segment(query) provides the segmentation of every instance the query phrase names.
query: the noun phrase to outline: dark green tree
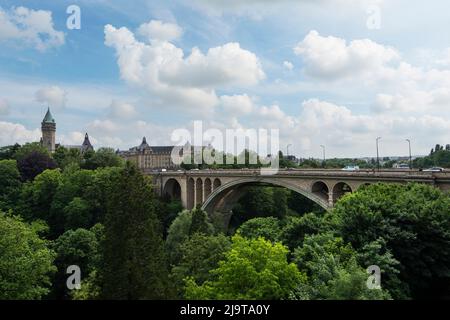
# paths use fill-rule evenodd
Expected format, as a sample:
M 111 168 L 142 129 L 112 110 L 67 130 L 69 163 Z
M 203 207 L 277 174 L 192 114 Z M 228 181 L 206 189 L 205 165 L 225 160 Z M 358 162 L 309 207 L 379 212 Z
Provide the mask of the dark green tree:
M 280 240 L 281 232 L 281 224 L 279 219 L 272 217 L 260 217 L 258 218 L 254 218 L 249 220 L 244 223 L 238 228 L 237 233 L 246 238 L 251 239 L 256 239 L 262 237 L 270 241 L 274 242 Z
M 39 152 L 35 151 L 30 152 L 32 153 L 27 154 L 23 157 L 18 160 L 18 166 L 21 176 L 24 181 L 29 181 L 34 179 L 38 175 L 44 171 L 48 169 L 55 169 L 56 165 L 55 161 L 46 153 Z
M 407 290 L 399 293 L 403 287 L 410 287 L 411 298 L 450 296 L 450 197 L 434 187 L 422 184 L 397 185 L 393 184 L 377 184 L 363 188 L 359 191 L 348 195 L 338 202 L 331 215 L 335 220 L 335 227 L 339 234 L 359 252 L 374 241 L 378 241 L 386 247 L 382 249 L 393 254 L 393 258 L 400 262 L 398 278 L 405 284 L 394 290 L 390 288 L 391 293 L 398 292 L 394 298 L 404 297 L 409 294 Z
M 108 148 L 101 148 L 96 151 L 89 151 L 84 154 L 84 160 L 82 160 L 81 167 L 85 169 L 89 169 L 93 170 L 98 168 L 107 167 L 120 167 L 124 165 L 124 161 L 121 157 L 117 155 L 114 149 Z
M 66 286 L 66 280 L 68 275 L 66 273 L 67 268 L 71 265 L 76 265 L 80 267 L 82 279 L 87 278 L 89 274 L 99 268 L 101 256 L 99 245 L 99 239 L 96 233 L 90 230 L 80 228 L 75 230 L 70 230 L 61 235 L 55 242 L 53 247 L 57 255 L 55 261 L 58 271 L 55 275 L 53 282 L 52 298 L 61 299 L 66 299 L 70 297 L 70 292 Z
M 0 179 L 1 183 L 0 194 L 0 210 L 5 210 L 11 209 L 17 204 L 20 192 L 21 184 L 21 179 L 20 174 L 18 170 L 17 165 L 15 160 L 0 160 Z
M 208 216 L 206 212 L 198 208 L 192 210 L 192 214 L 191 223 L 189 230 L 189 235 L 191 236 L 195 234 L 196 233 L 201 233 L 207 235 L 213 234 L 214 233 L 214 229 L 212 225 L 209 220 Z
M 229 238 L 221 234 L 216 236 L 211 235 L 207 235 L 200 233 L 196 233 L 188 240 L 182 243 L 180 247 L 181 256 L 182 256 L 180 263 L 172 268 L 171 274 L 171 278 L 174 282 L 180 298 L 184 296 L 184 279 L 191 277 L 196 283 L 201 284 L 208 280 L 211 280 L 211 275 L 210 271 L 218 267 L 219 261 L 223 260 L 231 244 Z
M 306 273 L 308 277 L 308 281 L 303 283 L 299 283 L 298 287 L 292 292 L 291 298 L 304 300 L 305 299 L 357 300 L 376 299 L 385 299 L 390 298 L 388 291 L 380 289 L 370 289 L 366 286 L 368 275 L 362 267 L 358 265 L 355 251 L 353 249 L 350 244 L 345 244 L 342 238 L 336 237 L 331 233 L 323 233 L 305 237 L 303 245 L 295 250 L 294 255 L 294 260 L 297 264 L 300 271 Z
M 107 209 L 104 223 L 105 229 L 105 235 L 103 243 L 103 265 L 101 269 L 100 280 L 102 284 L 102 297 L 108 299 L 162 299 L 168 297 L 168 274 L 160 224 L 155 214 L 154 195 L 149 181 L 139 171 L 134 165 L 128 162 L 120 172 L 118 179 L 110 187 L 108 198 L 106 205 Z

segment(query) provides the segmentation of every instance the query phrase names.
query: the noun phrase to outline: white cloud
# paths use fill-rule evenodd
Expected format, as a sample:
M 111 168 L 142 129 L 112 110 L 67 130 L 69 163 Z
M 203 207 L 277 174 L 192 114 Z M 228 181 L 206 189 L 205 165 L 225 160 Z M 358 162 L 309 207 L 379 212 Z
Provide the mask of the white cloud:
M 8 145 L 16 143 L 23 144 L 29 142 L 39 141 L 41 134 L 40 129 L 37 128 L 33 130 L 29 130 L 20 124 L 8 122 L 0 121 L 0 146 Z
M 137 31 L 138 34 L 144 37 L 149 40 L 162 40 L 169 41 L 176 40 L 181 37 L 183 31 L 181 27 L 176 24 L 170 23 L 165 23 L 161 21 L 157 20 L 152 20 L 147 23 L 141 24 Z
M 53 25 L 52 14 L 50 11 L 28 9 L 28 8 L 20 6 L 6 11 L 0 7 L 0 41 L 12 41 L 22 46 L 30 46 L 35 48 L 40 51 L 44 51 L 49 48 L 64 45 L 64 33 L 60 31 L 55 30 Z
M 245 95 L 234 95 L 232 96 L 224 95 L 220 97 L 221 103 L 223 108 L 225 112 L 231 115 L 235 116 L 248 114 L 252 112 L 254 108 L 254 105 L 252 100 L 248 95 L 244 94 Z
M 126 119 L 133 118 L 137 113 L 135 108 L 132 104 L 121 102 L 122 101 L 113 100 L 109 108 L 109 114 L 112 118 L 121 119 Z
M 256 55 L 249 51 L 242 49 L 238 43 L 229 43 L 222 46 L 209 49 L 205 55 L 197 48 L 193 48 L 191 54 L 185 58 L 181 49 L 166 41 L 153 41 L 149 44 L 137 41 L 131 31 L 124 27 L 117 29 L 110 25 L 105 25 L 105 45 L 115 48 L 118 60 L 118 64 L 122 79 L 131 84 L 144 88 L 159 100 L 160 104 L 167 106 L 186 106 L 188 112 L 194 110 L 203 113 L 211 111 L 219 102 L 215 89 L 233 86 L 248 86 L 256 84 L 265 77 L 259 60 Z
M 10 110 L 9 104 L 7 100 L 0 98 L 0 115 L 8 115 Z
M 290 62 L 288 61 L 284 61 L 283 63 L 283 67 L 288 70 L 290 71 L 294 69 L 294 65 Z
M 370 74 L 378 70 L 387 64 L 400 58 L 399 54 L 395 49 L 378 44 L 368 39 L 356 40 L 351 41 L 349 44 L 343 39 L 331 36 L 325 37 L 321 36 L 318 32 L 313 30 L 294 48 L 294 52 L 298 55 L 302 57 L 305 65 L 305 70 L 310 76 L 328 79 L 345 78 L 343 77 L 359 75 L 363 73 Z
M 116 132 L 120 129 L 120 126 L 114 122 L 110 120 L 99 120 L 97 119 L 88 124 L 87 129 L 88 127 L 88 131 L 93 131 L 97 133 L 100 133 L 104 135 L 108 135 L 112 134 Z
M 35 94 L 35 98 L 37 102 L 48 104 L 51 108 L 60 109 L 64 108 L 66 103 L 66 98 L 67 94 L 64 90 L 57 86 L 50 86 L 48 87 L 42 88 L 38 90 Z
M 387 117 L 382 114 L 359 115 L 354 113 L 347 107 L 315 99 L 311 99 L 302 102 L 302 111 L 299 117 L 299 126 L 294 134 L 306 137 L 311 141 L 313 147 L 325 143 L 331 151 L 330 155 L 335 152 L 340 156 L 352 156 L 373 155 L 375 137 L 383 136 L 382 146 L 384 155 L 401 155 L 406 153 L 399 148 L 405 138 L 410 138 L 414 141 L 415 151 L 428 150 L 430 142 L 428 137 L 432 136 L 435 141 L 450 141 L 450 121 L 438 116 L 427 115 L 421 116 L 410 113 L 406 114 L 394 115 Z

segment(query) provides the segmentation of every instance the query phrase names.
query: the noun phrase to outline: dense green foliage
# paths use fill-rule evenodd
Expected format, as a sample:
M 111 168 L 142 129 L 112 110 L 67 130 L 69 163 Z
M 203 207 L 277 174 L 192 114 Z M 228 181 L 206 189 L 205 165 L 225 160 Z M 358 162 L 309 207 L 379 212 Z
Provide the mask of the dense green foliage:
M 306 281 L 306 276 L 299 272 L 295 264 L 287 262 L 287 257 L 288 249 L 278 242 L 274 244 L 262 238 L 254 239 L 247 239 L 237 235 L 232 238 L 232 247 L 225 255 L 225 259 L 219 263 L 219 267 L 211 271 L 213 280 L 207 280 L 202 285 L 198 285 L 193 278 L 187 278 L 186 294 L 186 298 L 191 299 L 245 299 L 249 300 L 268 299 L 280 299 L 287 298 L 294 288 L 301 283 Z
M 340 235 L 358 251 L 370 243 L 381 239 L 386 249 L 400 262 L 399 269 L 399 277 L 402 281 L 405 288 L 399 292 L 399 297 L 407 296 L 410 288 L 412 297 L 428 296 L 449 293 L 450 286 L 450 197 L 437 189 L 430 186 L 418 184 L 402 185 L 387 185 L 379 184 L 366 187 L 356 193 L 346 195 L 336 206 L 333 212 L 336 228 Z
M 356 252 L 352 248 L 350 244 L 345 244 L 342 238 L 336 238 L 330 233 L 325 233 L 305 237 L 303 244 L 295 250 L 294 259 L 300 270 L 308 275 L 308 281 L 305 283 L 300 283 L 294 292 L 292 296 L 299 299 L 326 299 L 349 300 L 383 299 L 390 297 L 388 293 L 382 290 L 369 290 L 366 285 L 367 275 L 362 267 L 357 264 Z
M 251 186 L 244 192 L 232 211 L 231 219 L 227 231 L 200 208 L 182 211 L 181 201 L 156 198 L 150 180 L 129 163 L 125 164 L 111 148 L 81 154 L 79 150 L 60 147 L 51 155 L 37 143 L 0 148 L 0 299 L 162 299 L 166 298 L 211 299 L 381 299 L 450 298 L 450 197 L 436 188 L 421 184 L 380 184 L 361 187 L 358 191 L 341 198 L 333 210 L 326 212 L 305 197 L 287 189 L 273 186 Z M 71 290 L 66 288 L 67 268 L 72 264 L 81 268 L 81 290 Z M 444 165 L 449 149 L 437 146 L 422 166 Z M 330 159 L 324 164 L 315 160 L 303 162 L 302 166 L 318 167 L 322 165 L 338 168 L 350 164 L 360 164 L 353 159 Z M 381 272 L 381 289 L 369 289 L 366 284 L 369 276 L 366 270 L 371 265 L 379 265 Z M 296 166 L 279 154 L 284 166 Z M 221 212 L 211 216 L 219 220 Z M 248 159 L 251 153 L 243 153 L 243 157 Z M 236 168 L 248 166 L 236 163 Z M 45 161 L 58 167 L 45 165 Z
M 218 267 L 218 263 L 225 258 L 225 253 L 230 249 L 230 242 L 229 238 L 221 234 L 216 236 L 196 233 L 186 241 L 182 243 L 179 249 L 181 257 L 180 262 L 172 267 L 171 276 L 178 291 L 179 298 L 184 296 L 184 280 L 189 277 L 193 279 L 197 283 L 201 284 L 212 279 L 210 271 Z
M 42 229 L 42 225 L 37 224 L 31 225 L 24 222 L 20 217 L 5 213 L 0 211 L 0 299 L 38 299 L 44 296 L 49 292 L 50 277 L 55 270 L 53 263 L 55 256 L 53 251 L 49 249 L 47 241 L 39 238 L 38 231 Z

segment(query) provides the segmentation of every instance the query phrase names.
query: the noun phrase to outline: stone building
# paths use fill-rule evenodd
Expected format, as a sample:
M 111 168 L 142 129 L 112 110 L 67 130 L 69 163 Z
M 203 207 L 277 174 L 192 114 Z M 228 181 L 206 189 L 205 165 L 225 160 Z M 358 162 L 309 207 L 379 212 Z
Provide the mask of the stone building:
M 51 154 L 61 145 L 55 143 L 56 137 L 56 123 L 50 111 L 49 107 L 41 124 L 42 137 L 40 141 L 41 145 L 45 147 Z M 87 133 L 85 135 L 84 142 L 80 145 L 64 145 L 62 146 L 68 149 L 79 149 L 81 154 L 87 151 L 93 151 L 94 149 L 90 141 L 89 142 L 89 137 Z
M 141 169 L 178 169 L 180 166 L 174 163 L 171 156 L 174 146 L 150 146 L 147 142 L 144 136 L 142 142 L 139 146 L 132 147 L 127 151 L 117 151 L 118 154 L 125 159 L 135 163 Z

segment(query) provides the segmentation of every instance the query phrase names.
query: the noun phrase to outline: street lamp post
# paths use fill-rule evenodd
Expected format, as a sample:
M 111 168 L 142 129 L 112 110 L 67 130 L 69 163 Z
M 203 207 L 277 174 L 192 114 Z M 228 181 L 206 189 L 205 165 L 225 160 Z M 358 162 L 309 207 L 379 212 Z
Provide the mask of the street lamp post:
M 323 166 L 325 166 L 326 157 L 325 154 L 325 146 L 324 145 L 320 145 L 320 146 L 323 150 Z
M 411 171 L 412 169 L 412 162 L 411 147 L 411 143 L 410 139 L 406 139 L 407 143 L 408 141 L 409 149 L 409 165 Z
M 380 171 L 380 167 L 379 154 L 379 149 L 378 147 L 379 141 L 381 138 L 382 137 L 377 137 L 376 139 L 376 143 L 377 159 L 377 167 L 378 171 Z

